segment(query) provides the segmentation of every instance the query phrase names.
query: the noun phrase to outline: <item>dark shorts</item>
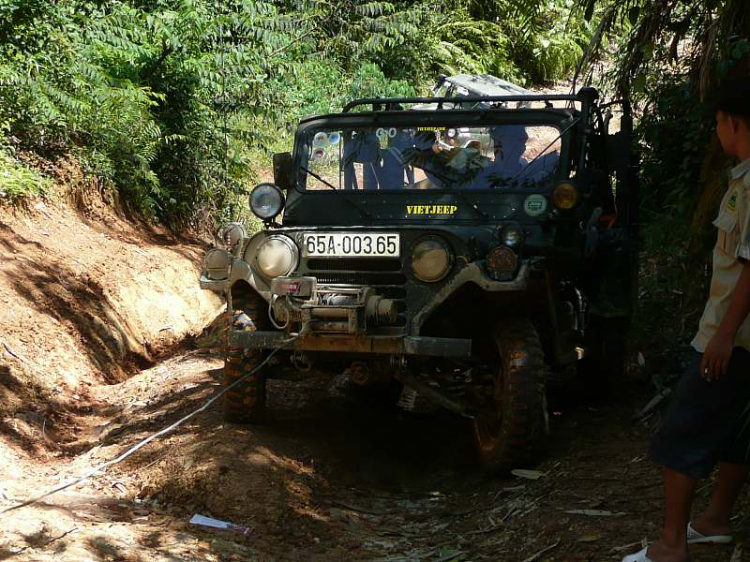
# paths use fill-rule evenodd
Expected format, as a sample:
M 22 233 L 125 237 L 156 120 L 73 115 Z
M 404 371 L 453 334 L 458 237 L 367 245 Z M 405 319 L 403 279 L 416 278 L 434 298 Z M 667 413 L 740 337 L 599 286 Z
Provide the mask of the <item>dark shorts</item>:
M 702 355 L 698 353 L 678 384 L 670 407 L 652 445 L 651 456 L 658 464 L 695 479 L 707 478 L 717 463 L 722 461 L 740 464 L 750 464 L 750 352 L 742 348 L 735 348 L 726 374 L 717 381 L 709 382 L 702 378 L 699 369 Z

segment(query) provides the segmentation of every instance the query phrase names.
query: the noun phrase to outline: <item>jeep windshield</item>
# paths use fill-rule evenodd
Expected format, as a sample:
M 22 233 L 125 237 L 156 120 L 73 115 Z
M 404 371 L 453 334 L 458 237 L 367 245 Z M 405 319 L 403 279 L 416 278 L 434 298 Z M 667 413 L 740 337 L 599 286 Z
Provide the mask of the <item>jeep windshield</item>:
M 554 124 L 500 124 L 477 127 L 372 126 L 355 128 L 332 128 L 310 127 L 303 132 L 298 144 L 300 163 L 299 187 L 308 190 L 420 190 L 437 189 L 460 190 L 536 190 L 541 185 L 549 185 L 556 175 L 560 160 L 561 130 Z

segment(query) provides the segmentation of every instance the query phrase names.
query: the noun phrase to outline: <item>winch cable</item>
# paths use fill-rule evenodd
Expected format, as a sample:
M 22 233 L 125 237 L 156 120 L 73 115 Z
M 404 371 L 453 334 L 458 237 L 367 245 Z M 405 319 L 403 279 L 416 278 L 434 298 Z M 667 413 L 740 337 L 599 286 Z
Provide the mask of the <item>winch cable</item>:
M 258 371 L 268 363 L 274 355 L 298 338 L 299 334 L 284 341 L 265 358 L 260 364 L 212 397 L 200 407 L 163 429 L 147 437 L 114 459 L 100 464 L 82 476 L 48 491 L 38 496 L 7 508 L 0 510 L 0 515 L 31 505 L 62 491 L 85 481 L 97 474 L 121 462 L 154 440 L 170 432 L 207 409 L 221 397 Z

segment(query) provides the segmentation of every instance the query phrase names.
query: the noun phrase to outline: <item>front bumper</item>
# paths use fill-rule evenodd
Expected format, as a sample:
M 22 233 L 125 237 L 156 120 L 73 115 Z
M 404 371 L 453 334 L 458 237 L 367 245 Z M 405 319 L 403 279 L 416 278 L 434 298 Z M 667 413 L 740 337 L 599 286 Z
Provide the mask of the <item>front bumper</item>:
M 219 280 L 210 279 L 206 276 L 202 274 L 199 281 L 200 285 L 200 288 L 204 290 L 209 290 L 213 292 L 221 294 L 225 293 L 227 286 L 227 279 Z
M 412 355 L 434 357 L 470 358 L 472 353 L 472 343 L 470 339 L 426 337 L 420 336 L 364 336 L 303 334 L 291 343 L 285 344 L 289 337 L 287 333 L 270 331 L 246 331 L 232 330 L 229 334 L 229 344 L 234 347 L 269 350 L 281 347 L 294 351 L 315 351 L 335 353 L 408 356 Z

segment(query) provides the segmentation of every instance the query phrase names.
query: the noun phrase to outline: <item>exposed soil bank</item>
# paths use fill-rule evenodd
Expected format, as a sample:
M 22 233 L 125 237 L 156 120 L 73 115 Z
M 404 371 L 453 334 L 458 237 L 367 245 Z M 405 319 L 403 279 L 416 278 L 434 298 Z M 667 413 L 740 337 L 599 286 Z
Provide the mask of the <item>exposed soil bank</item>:
M 57 194 L 52 201 L 31 201 L 26 209 L 0 208 L 0 460 L 45 455 L 61 450 L 65 443 L 75 439 L 78 419 L 95 413 L 90 389 L 118 382 L 152 364 L 161 353 L 201 330 L 220 311 L 221 303 L 217 297 L 199 289 L 197 278 L 203 249 L 198 241 L 178 239 L 163 230 L 129 222 L 104 203 L 98 192 L 82 189 L 80 173 L 70 164 L 63 171 L 66 186 L 74 192 Z M 16 464 L 0 461 L 0 483 L 12 479 Z

